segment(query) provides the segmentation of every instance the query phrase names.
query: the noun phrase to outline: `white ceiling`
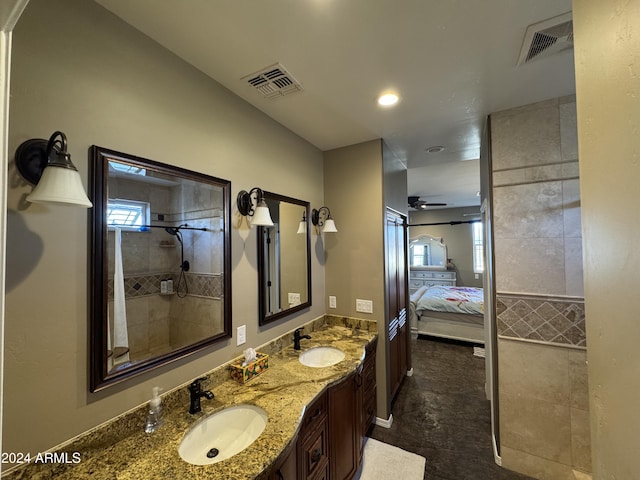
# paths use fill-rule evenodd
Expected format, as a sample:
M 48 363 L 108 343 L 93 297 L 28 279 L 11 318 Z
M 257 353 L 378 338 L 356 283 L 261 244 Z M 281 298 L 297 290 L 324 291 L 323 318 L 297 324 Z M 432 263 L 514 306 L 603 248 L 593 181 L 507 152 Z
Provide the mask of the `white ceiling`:
M 446 202 L 452 207 L 478 205 L 480 137 L 484 120 L 490 113 L 551 98 L 575 93 L 572 49 L 522 66 L 516 65 L 527 26 L 571 10 L 571 0 L 180 0 L 96 0 L 97 2 L 323 151 L 381 137 L 408 168 L 408 193 L 427 201 Z M 276 63 L 282 64 L 301 84 L 304 91 L 274 100 L 265 99 L 241 78 Z M 375 101 L 378 95 L 389 88 L 398 92 L 402 101 L 394 108 L 380 108 Z M 424 148 L 438 144 L 446 148 L 441 154 L 427 154 Z

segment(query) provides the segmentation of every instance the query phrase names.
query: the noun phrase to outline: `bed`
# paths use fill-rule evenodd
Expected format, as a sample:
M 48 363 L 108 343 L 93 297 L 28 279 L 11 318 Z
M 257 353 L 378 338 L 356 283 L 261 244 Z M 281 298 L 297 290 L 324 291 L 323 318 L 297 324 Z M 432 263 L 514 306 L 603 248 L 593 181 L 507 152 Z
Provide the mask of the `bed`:
M 427 335 L 464 341 L 480 344 L 484 344 L 484 297 L 482 288 L 440 285 L 420 287 L 410 298 L 410 324 L 413 332 L 422 335 Z

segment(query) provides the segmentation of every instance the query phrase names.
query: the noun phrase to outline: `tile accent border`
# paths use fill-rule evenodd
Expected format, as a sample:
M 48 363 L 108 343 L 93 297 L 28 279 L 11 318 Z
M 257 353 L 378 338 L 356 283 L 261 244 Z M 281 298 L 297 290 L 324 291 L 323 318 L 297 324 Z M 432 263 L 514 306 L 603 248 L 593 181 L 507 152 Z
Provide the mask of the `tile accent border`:
M 165 272 L 167 273 L 143 274 L 125 276 L 124 280 L 125 286 L 125 299 L 134 298 L 152 295 L 160 295 L 160 281 L 171 278 L 174 284 L 174 292 L 177 287 L 177 282 L 180 274 Z M 189 296 L 196 296 L 210 298 L 221 298 L 223 293 L 223 274 L 208 274 L 186 273 L 185 276 L 189 290 Z M 108 281 L 108 299 L 113 300 L 114 291 L 113 280 L 111 276 Z
M 584 298 L 576 297 L 562 297 L 526 294 L 504 293 L 496 293 L 497 330 L 499 336 L 551 344 L 586 348 L 586 340 Z

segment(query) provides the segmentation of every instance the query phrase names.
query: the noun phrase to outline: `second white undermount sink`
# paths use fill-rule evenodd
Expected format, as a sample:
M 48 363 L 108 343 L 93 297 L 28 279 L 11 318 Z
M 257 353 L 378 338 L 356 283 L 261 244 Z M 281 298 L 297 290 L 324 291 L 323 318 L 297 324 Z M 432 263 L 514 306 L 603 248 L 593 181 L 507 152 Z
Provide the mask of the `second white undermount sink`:
M 178 452 L 182 459 L 194 465 L 208 465 L 225 460 L 237 454 L 253 443 L 265 429 L 268 419 L 268 414 L 261 408 L 253 405 L 241 404 L 226 408 L 205 418 L 192 427 L 185 435 L 179 446 Z
M 345 353 L 341 350 L 337 348 L 328 346 L 318 346 L 302 352 L 299 356 L 299 362 L 304 365 L 309 367 L 320 368 L 334 365 L 342 361 L 345 357 Z

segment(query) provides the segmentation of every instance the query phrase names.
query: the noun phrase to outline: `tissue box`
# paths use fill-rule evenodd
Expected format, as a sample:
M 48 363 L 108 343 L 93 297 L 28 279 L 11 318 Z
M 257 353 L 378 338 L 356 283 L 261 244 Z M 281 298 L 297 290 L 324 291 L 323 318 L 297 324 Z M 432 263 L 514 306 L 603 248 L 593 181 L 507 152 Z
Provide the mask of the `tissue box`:
M 256 352 L 257 359 L 245 366 L 242 366 L 242 359 L 230 365 L 230 374 L 233 379 L 242 384 L 246 383 L 253 378 L 259 375 L 268 369 L 268 364 L 269 356 L 266 354 Z

